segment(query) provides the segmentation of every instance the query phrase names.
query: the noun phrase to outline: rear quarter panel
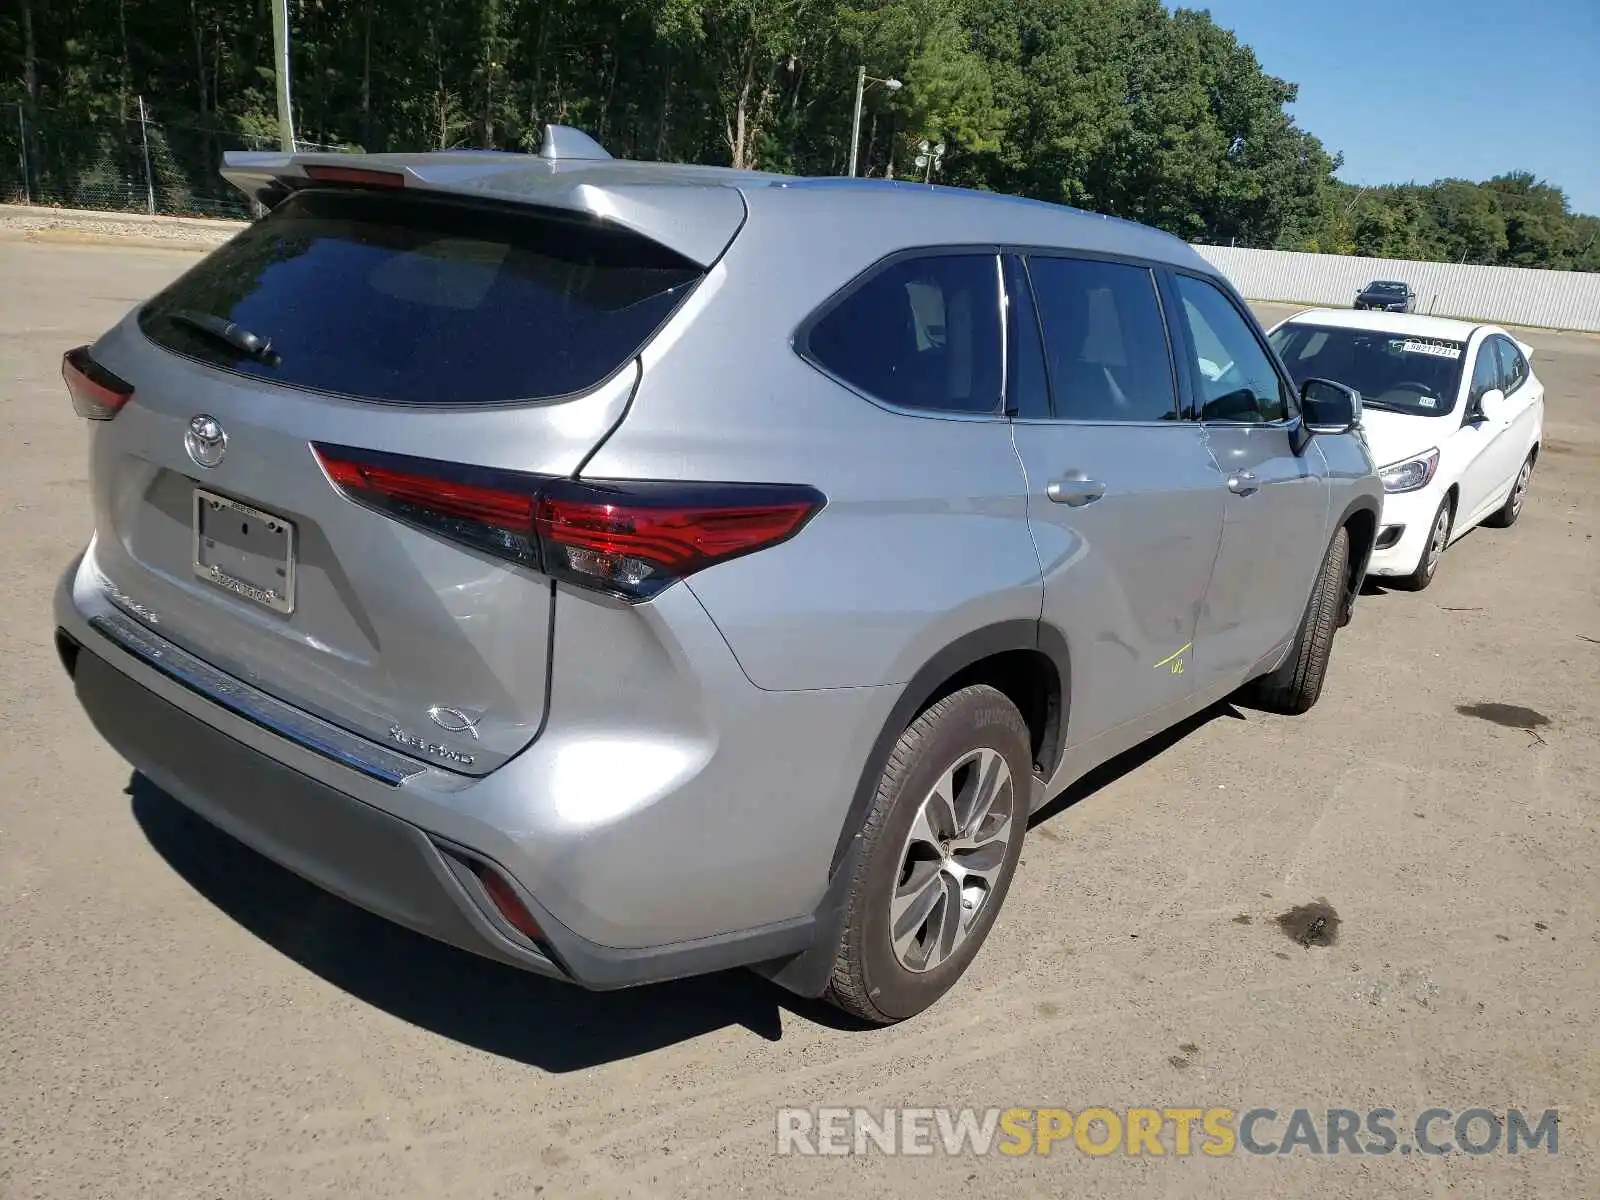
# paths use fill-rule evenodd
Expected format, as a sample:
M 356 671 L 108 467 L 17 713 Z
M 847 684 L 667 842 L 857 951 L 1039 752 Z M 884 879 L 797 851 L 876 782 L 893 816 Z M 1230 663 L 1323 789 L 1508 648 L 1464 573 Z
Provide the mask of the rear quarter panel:
M 1005 419 L 944 418 L 892 412 L 830 379 L 798 356 L 791 338 L 808 315 L 868 265 L 900 248 L 961 242 L 959 225 L 918 215 L 918 205 L 878 207 L 898 221 L 842 220 L 830 204 L 775 188 L 752 198 L 752 221 L 706 281 L 693 320 L 681 320 L 645 352 L 642 382 L 626 418 L 582 470 L 587 478 L 659 478 L 806 483 L 826 493 L 827 507 L 791 542 L 697 573 L 690 582 L 752 681 L 764 689 L 815 689 L 905 682 L 935 653 L 964 633 L 999 621 L 1040 618 L 1042 596 L 1039 562 L 1027 524 L 1026 481 Z

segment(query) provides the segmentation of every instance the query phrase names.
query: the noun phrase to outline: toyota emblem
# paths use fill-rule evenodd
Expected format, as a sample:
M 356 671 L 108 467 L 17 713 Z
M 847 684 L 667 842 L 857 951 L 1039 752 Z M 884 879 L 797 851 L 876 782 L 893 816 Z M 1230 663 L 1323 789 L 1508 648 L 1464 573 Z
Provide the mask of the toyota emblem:
M 191 419 L 184 440 L 186 449 L 193 462 L 204 468 L 213 468 L 220 464 L 226 453 L 227 435 L 214 417 L 206 414 L 198 414 Z

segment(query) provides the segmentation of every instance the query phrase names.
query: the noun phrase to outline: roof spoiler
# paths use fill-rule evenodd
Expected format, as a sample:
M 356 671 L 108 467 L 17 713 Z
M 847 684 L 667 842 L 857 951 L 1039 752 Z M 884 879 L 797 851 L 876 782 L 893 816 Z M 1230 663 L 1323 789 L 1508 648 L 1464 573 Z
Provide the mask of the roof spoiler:
M 220 174 L 246 195 L 270 210 L 296 190 L 320 180 L 359 186 L 363 184 L 520 203 L 578 213 L 637 232 L 706 268 L 718 259 L 742 226 L 746 215 L 744 199 L 736 187 L 676 187 L 669 178 L 654 183 L 652 173 L 622 162 L 608 169 L 613 157 L 589 135 L 567 126 L 548 125 L 538 155 L 477 150 L 387 154 L 262 151 L 225 151 Z

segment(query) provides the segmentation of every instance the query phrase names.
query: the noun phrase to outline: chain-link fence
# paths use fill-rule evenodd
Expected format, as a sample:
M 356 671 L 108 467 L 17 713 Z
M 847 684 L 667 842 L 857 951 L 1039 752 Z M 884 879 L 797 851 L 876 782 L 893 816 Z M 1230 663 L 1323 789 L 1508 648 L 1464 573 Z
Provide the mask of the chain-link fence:
M 69 208 L 231 218 L 252 217 L 251 203 L 218 174 L 225 150 L 276 150 L 277 141 L 229 131 L 160 122 L 139 97 L 125 119 L 90 119 L 60 110 L 36 109 L 31 115 L 20 102 L 0 111 L 0 202 Z M 337 148 L 301 142 L 301 151 Z

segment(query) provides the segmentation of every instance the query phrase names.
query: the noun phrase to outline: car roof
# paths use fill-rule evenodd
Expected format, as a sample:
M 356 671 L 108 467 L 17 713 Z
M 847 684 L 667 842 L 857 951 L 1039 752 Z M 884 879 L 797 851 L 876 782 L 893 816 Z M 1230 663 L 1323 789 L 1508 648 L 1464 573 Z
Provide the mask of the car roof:
M 1466 342 L 1476 330 L 1486 327 L 1480 323 L 1416 314 L 1325 308 L 1315 308 L 1295 313 L 1281 324 L 1313 324 L 1327 327 L 1357 329 L 1460 341 Z
M 1218 271 L 1181 238 L 1135 222 L 1053 204 L 996 193 L 902 181 L 837 177 L 806 177 L 720 167 L 614 159 L 577 131 L 553 127 L 549 134 L 576 135 L 582 142 L 572 154 L 453 151 L 410 153 L 337 153 L 227 152 L 222 174 L 253 197 L 276 179 L 304 179 L 307 166 L 399 171 L 409 186 L 499 200 L 560 207 L 615 221 L 671 247 L 706 266 L 713 262 L 764 194 L 826 212 L 830 220 L 874 222 L 898 239 L 913 238 L 925 245 L 993 243 L 1087 250 L 1152 260 L 1220 278 Z

